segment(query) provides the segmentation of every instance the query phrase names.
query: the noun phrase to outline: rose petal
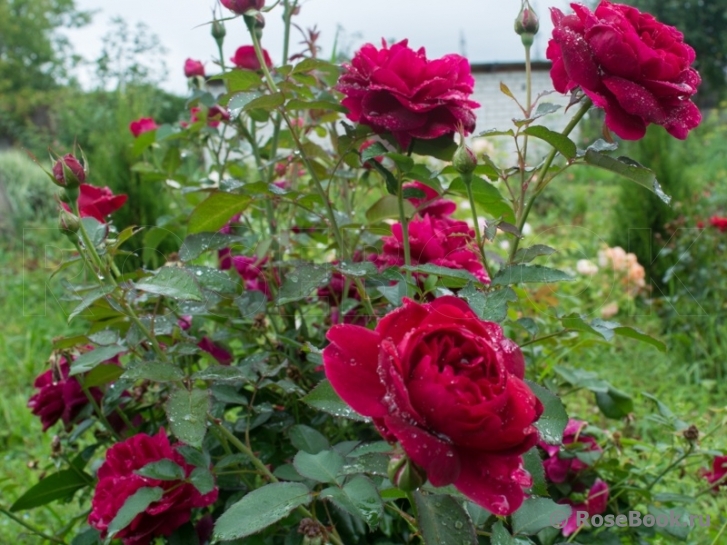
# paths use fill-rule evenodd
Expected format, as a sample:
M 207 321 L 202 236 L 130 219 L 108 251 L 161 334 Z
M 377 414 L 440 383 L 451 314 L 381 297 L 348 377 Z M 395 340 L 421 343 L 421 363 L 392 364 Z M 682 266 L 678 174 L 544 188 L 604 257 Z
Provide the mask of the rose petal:
M 496 515 L 503 516 L 511 514 L 519 508 L 525 497 L 522 484 L 522 459 L 518 456 L 501 456 L 484 454 L 478 451 L 460 451 L 462 462 L 462 469 L 455 483 L 455 487 L 471 500 Z

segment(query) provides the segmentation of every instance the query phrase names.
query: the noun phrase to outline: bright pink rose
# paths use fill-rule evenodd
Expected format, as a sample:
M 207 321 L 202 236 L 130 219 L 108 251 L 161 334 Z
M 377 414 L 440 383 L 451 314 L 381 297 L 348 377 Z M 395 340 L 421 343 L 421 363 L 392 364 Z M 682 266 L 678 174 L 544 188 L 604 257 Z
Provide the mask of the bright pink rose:
M 105 223 L 106 217 L 121 208 L 127 200 L 127 195 L 114 195 L 111 190 L 107 187 L 102 188 L 87 184 L 81 184 L 78 204 L 81 217 L 92 217 L 101 223 Z M 61 203 L 67 211 L 71 211 L 67 204 Z
M 712 471 L 708 471 L 704 469 L 699 473 L 711 483 L 711 484 L 718 483 L 715 487 L 716 491 L 720 485 L 727 485 L 727 456 L 716 456 L 712 463 Z
M 575 532 L 579 527 L 577 519 L 578 512 L 588 512 L 588 518 L 604 513 L 607 507 L 609 495 L 609 486 L 603 481 L 597 478 L 593 485 L 588 492 L 586 501 L 582 503 L 575 503 L 570 500 L 562 500 L 560 503 L 569 505 L 573 508 L 571 514 L 562 529 L 563 535 L 567 537 Z
M 509 515 L 520 506 L 524 498 L 523 488 L 531 485 L 530 475 L 523 469 L 521 455 L 537 443 L 538 433 L 533 424 L 543 412 L 542 405 L 523 380 L 524 360 L 519 347 L 504 336 L 500 325 L 480 320 L 463 300 L 449 295 L 423 305 L 405 298 L 404 305 L 381 319 L 374 330 L 352 325 L 335 325 L 328 331 L 327 338 L 332 343 L 323 350 L 323 360 L 326 374 L 336 392 L 355 410 L 372 419 L 382 435 L 390 442 L 400 442 L 410 459 L 425 470 L 432 485 L 439 487 L 452 484 L 471 500 L 498 515 Z
M 198 77 L 205 77 L 205 69 L 204 64 L 200 61 L 189 58 L 185 61 L 184 70 L 185 75 L 187 78 Z
M 712 226 L 717 228 L 721 232 L 727 231 L 727 217 L 712 216 L 709 221 Z
M 250 10 L 261 10 L 265 5 L 265 0 L 220 0 L 223 6 L 237 14 L 243 14 Z
M 191 509 L 209 506 L 216 501 L 218 493 L 217 488 L 203 496 L 192 484 L 177 480 L 163 481 L 140 476 L 135 472 L 150 463 L 166 459 L 171 460 L 183 468 L 187 478 L 194 469 L 175 448 L 179 445 L 171 445 L 163 428 L 154 436 L 139 434 L 112 446 L 107 452 L 105 461 L 98 471 L 98 481 L 92 502 L 92 510 L 88 519 L 89 524 L 101 532 L 104 537 L 110 524 L 128 498 L 144 487 L 161 487 L 164 491 L 162 498 L 135 517 L 131 523 L 116 535 L 126 545 L 150 545 L 156 536 L 168 536 L 191 518 Z
M 645 136 L 646 126 L 651 123 L 661 125 L 676 138 L 685 139 L 689 131 L 699 125 L 702 116 L 695 104 L 690 101 L 701 81 L 699 74 L 690 66 L 695 59 L 694 50 L 683 42 L 683 36 L 676 28 L 657 22 L 653 16 L 641 13 L 632 7 L 603 0 L 593 13 L 583 5 L 571 4 L 575 14 L 565 16 L 558 8 L 550 8 L 555 30 L 547 48 L 547 58 L 553 62 L 551 77 L 556 90 L 564 94 L 579 86 L 595 105 L 605 110 L 607 127 L 623 139 L 636 140 Z
M 408 225 L 409 239 L 412 265 L 431 264 L 444 267 L 469 271 L 481 282 L 489 284 L 490 280 L 482 264 L 476 247 L 474 231 L 464 222 L 445 217 L 433 217 L 426 214 L 422 217 L 415 217 Z M 379 262 L 389 266 L 400 266 L 405 264 L 402 226 L 399 222 L 391 226 L 392 236 L 383 238 L 383 247 Z
M 538 445 L 547 453 L 548 457 L 543 463 L 544 468 L 547 479 L 553 483 L 562 483 L 589 467 L 589 465 L 578 459 L 575 455 L 575 451 L 572 447 L 567 449 L 541 442 Z M 602 452 L 601 448 L 593 437 L 580 433 L 587 426 L 587 422 L 570 419 L 564 431 L 562 442 L 564 446 L 574 445 L 579 447 L 577 452 Z
M 351 120 L 368 126 L 378 133 L 390 132 L 405 151 L 413 138 L 432 139 L 456 132 L 461 124 L 468 135 L 475 129 L 476 117 L 472 110 L 480 105 L 468 98 L 473 92 L 474 82 L 469 63 L 465 58 L 454 53 L 435 60 L 427 60 L 424 48 L 415 51 L 408 47 L 408 41 L 404 40 L 389 47 L 384 40 L 381 50 L 370 44 L 364 45 L 355 55 L 351 63 L 344 66 L 345 71 L 338 81 L 337 89 L 347 97 L 341 103 L 350 110 L 347 116 Z
M 242 46 L 237 49 L 234 56 L 230 59 L 237 68 L 255 71 L 260 70 L 261 66 L 258 60 L 254 47 L 250 45 Z M 263 49 L 263 57 L 268 68 L 272 68 L 272 61 L 267 51 Z
M 74 155 L 68 154 L 57 160 L 52 169 L 54 177 L 60 186 L 67 187 L 65 186 L 77 187 L 79 183 L 83 183 L 86 178 L 86 173 L 83 166 Z M 70 171 L 74 179 L 68 180 L 66 178 L 66 173 L 64 169 L 64 164 L 66 169 Z
M 158 127 L 153 118 L 141 118 L 137 120 L 132 122 L 131 121 L 129 128 L 134 137 L 138 137 L 142 134 L 148 132 L 158 129 Z
M 404 184 L 404 190 L 409 188 L 421 190 L 425 196 L 420 198 L 410 197 L 408 200 L 417 208 L 420 215 L 423 216 L 427 214 L 432 217 L 439 217 L 448 216 L 455 212 L 456 208 L 456 202 L 441 198 L 437 191 L 430 187 L 418 181 L 415 181 Z
M 226 122 L 230 120 L 230 114 L 226 109 L 216 105 L 214 105 L 207 110 L 207 125 L 213 128 L 217 128 L 221 122 Z M 198 107 L 195 107 L 190 110 L 192 123 L 199 121 L 199 114 L 202 110 Z

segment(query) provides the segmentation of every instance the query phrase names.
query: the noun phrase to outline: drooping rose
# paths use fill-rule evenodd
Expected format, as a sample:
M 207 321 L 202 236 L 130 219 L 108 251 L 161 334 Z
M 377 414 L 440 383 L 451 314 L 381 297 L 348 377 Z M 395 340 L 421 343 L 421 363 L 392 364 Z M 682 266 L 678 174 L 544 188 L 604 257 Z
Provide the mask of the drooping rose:
M 189 58 L 185 61 L 184 70 L 185 75 L 187 78 L 198 77 L 205 77 L 205 69 L 204 64 L 200 61 Z
M 142 512 L 135 517 L 129 525 L 115 535 L 126 545 L 150 545 L 156 536 L 169 536 L 179 527 L 190 520 L 192 509 L 205 507 L 215 502 L 218 494 L 217 488 L 203 496 L 192 484 L 177 480 L 159 480 L 139 475 L 136 472 L 150 463 L 162 460 L 171 460 L 181 467 L 187 479 L 194 469 L 177 450 L 178 444 L 171 445 L 163 428 L 154 436 L 139 434 L 112 446 L 107 452 L 105 461 L 98 471 L 98 481 L 92 501 L 92 509 L 87 522 L 105 537 L 109 526 L 128 498 L 144 487 L 159 487 L 164 491 L 160 500 L 152 503 Z
M 524 498 L 523 487 L 530 486 L 531 478 L 523 468 L 521 455 L 537 443 L 539 434 L 533 424 L 542 413 L 542 405 L 523 380 L 524 360 L 519 347 L 504 336 L 500 325 L 479 319 L 462 299 L 446 296 L 422 305 L 405 298 L 404 305 L 381 319 L 374 330 L 352 325 L 335 325 L 328 331 L 327 338 L 332 343 L 323 350 L 323 360 L 326 374 L 336 392 L 355 410 L 372 419 L 382 435 L 391 442 L 399 442 L 411 460 L 423 468 L 433 486 L 454 485 L 471 500 L 499 515 L 511 514 L 520 506 Z
M 605 109 L 605 125 L 620 137 L 629 140 L 638 140 L 644 136 L 649 123 L 661 125 L 676 138 L 685 139 L 689 131 L 699 125 L 701 118 L 699 110 L 691 100 L 701 81 L 699 74 L 690 66 L 695 60 L 694 50 L 683 41 L 683 35 L 676 28 L 660 23 L 652 15 L 643 13 L 632 7 L 603 0 L 593 13 L 583 5 L 571 4 L 575 14 L 566 16 L 558 8 L 551 8 L 554 31 L 547 50 L 547 58 L 552 60 L 551 77 L 556 90 L 564 94 L 579 86 L 596 106 Z
M 467 135 L 474 130 L 476 117 L 473 111 L 479 104 L 469 99 L 475 85 L 468 60 L 454 53 L 435 60 L 428 60 L 424 48 L 415 51 L 408 47 L 408 41 L 404 40 L 390 46 L 383 40 L 381 49 L 377 49 L 373 44 L 366 44 L 357 52 L 338 82 L 337 89 L 347 97 L 341 103 L 350 110 L 347 116 L 351 120 L 368 126 L 378 133 L 391 133 L 404 151 L 408 148 L 412 138 L 431 139 L 457 132 L 459 125 Z
M 134 137 L 138 137 L 142 134 L 158 129 L 158 127 L 153 118 L 141 118 L 131 122 L 129 128 Z
M 88 184 L 81 184 L 78 204 L 81 217 L 92 217 L 101 223 L 105 223 L 106 217 L 121 208 L 127 200 L 127 195 L 114 195 L 108 187 L 98 187 Z M 65 210 L 71 211 L 67 204 L 62 203 Z
M 709 221 L 711 226 L 715 227 L 721 232 L 727 232 L 727 217 L 712 216 Z
M 426 214 L 422 217 L 416 217 L 409 222 L 408 227 L 411 260 L 412 266 L 430 264 L 449 268 L 465 270 L 471 273 L 481 282 L 489 284 L 490 280 L 479 257 L 476 247 L 474 231 L 464 222 L 445 216 L 436 218 Z M 376 263 L 391 266 L 404 266 L 405 260 L 402 226 L 399 222 L 391 226 L 392 236 L 383 237 L 382 253 Z
M 86 178 L 86 173 L 83 166 L 73 154 L 67 154 L 56 161 L 52 169 L 53 175 L 60 186 L 67 187 L 78 187 L 79 184 L 84 182 Z M 68 170 L 69 177 L 66 176 Z
M 712 472 L 704 469 L 699 473 L 711 484 L 715 484 L 716 482 L 715 491 L 719 486 L 726 485 L 727 487 L 727 456 L 716 456 L 712 463 Z
M 416 189 L 424 193 L 424 197 L 409 197 L 408 199 L 417 209 L 419 214 L 422 216 L 426 214 L 432 217 L 439 217 L 448 216 L 455 212 L 456 208 L 456 203 L 447 199 L 443 199 L 436 190 L 418 181 L 415 181 L 404 184 L 404 189 Z
M 220 0 L 223 6 L 237 14 L 244 14 L 248 11 L 253 10 L 261 10 L 265 5 L 265 0 Z
M 589 519 L 595 515 L 600 515 L 606 511 L 609 495 L 609 486 L 603 481 L 597 478 L 593 485 L 588 491 L 586 501 L 578 504 L 569 500 L 564 500 L 558 503 L 569 505 L 573 508 L 570 516 L 565 523 L 562 529 L 562 533 L 566 537 L 572 534 L 579 528 L 578 519 L 578 512 L 587 512 Z
M 232 58 L 230 59 L 237 68 L 255 71 L 260 70 L 261 66 L 258 60 L 254 47 L 251 45 L 246 45 L 238 48 Z M 272 68 L 272 61 L 267 51 L 263 49 L 263 57 L 268 68 Z
M 549 481 L 557 484 L 562 483 L 588 468 L 589 464 L 585 463 L 575 456 L 575 452 L 603 452 L 595 438 L 581 432 L 587 426 L 586 422 L 570 418 L 564 432 L 562 441 L 563 447 L 548 444 L 540 441 L 539 446 L 545 451 L 548 457 L 543 463 L 546 476 Z M 577 451 L 567 447 L 573 447 L 578 446 Z

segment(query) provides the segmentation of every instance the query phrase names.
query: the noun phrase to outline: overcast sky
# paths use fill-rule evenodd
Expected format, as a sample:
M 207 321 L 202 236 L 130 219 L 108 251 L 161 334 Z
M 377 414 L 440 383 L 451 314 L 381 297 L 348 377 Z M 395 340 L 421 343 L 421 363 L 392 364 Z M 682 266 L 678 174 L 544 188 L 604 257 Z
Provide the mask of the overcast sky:
M 522 46 L 511 28 L 520 6 L 520 0 L 302 0 L 301 14 L 293 20 L 304 29 L 317 25 L 322 34 L 320 42 L 324 54 L 330 55 L 337 30 L 340 26 L 345 32 L 345 42 L 355 47 L 367 42 L 379 43 L 382 37 L 389 39 L 408 38 L 412 47 L 425 46 L 431 58 L 454 52 L 465 53 L 472 63 L 522 60 Z M 216 46 L 209 34 L 209 26 L 199 26 L 211 20 L 211 14 L 217 0 L 77 0 L 78 8 L 95 12 L 93 23 L 84 29 L 67 31 L 78 53 L 90 60 L 97 58 L 102 46 L 102 37 L 107 33 L 109 19 L 119 15 L 132 25 L 145 22 L 168 50 L 165 60 L 170 73 L 165 88 L 183 94 L 187 88 L 183 72 L 183 62 L 189 57 L 201 60 L 211 67 L 216 54 Z M 276 8 L 267 15 L 263 44 L 277 64 L 282 54 L 282 8 Z M 566 0 L 530 0 L 541 20 L 541 28 L 534 51 L 536 58 L 544 58 L 546 42 L 552 28 L 548 8 L 555 5 L 565 10 Z M 227 23 L 228 34 L 225 45 L 225 55 L 228 59 L 239 45 L 251 43 L 241 19 Z M 291 52 L 299 51 L 300 33 L 293 34 Z M 82 82 L 88 86 L 92 81 L 87 72 L 81 75 Z

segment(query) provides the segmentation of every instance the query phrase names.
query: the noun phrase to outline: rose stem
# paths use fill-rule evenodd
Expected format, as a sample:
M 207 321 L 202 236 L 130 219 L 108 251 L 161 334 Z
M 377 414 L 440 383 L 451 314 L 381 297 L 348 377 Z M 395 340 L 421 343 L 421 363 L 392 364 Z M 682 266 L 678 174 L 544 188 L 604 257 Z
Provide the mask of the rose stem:
M 408 284 L 412 284 L 411 257 L 408 226 L 408 220 L 405 212 L 404 201 L 403 175 L 399 175 L 399 185 L 397 195 L 399 215 L 400 224 L 402 229 L 402 236 L 404 248 L 405 265 L 407 266 L 406 275 Z
M 476 242 L 481 255 L 482 264 L 487 274 L 488 278 L 491 278 L 490 271 L 485 253 L 480 226 L 472 189 L 472 173 L 461 174 L 466 186 L 476 234 Z

